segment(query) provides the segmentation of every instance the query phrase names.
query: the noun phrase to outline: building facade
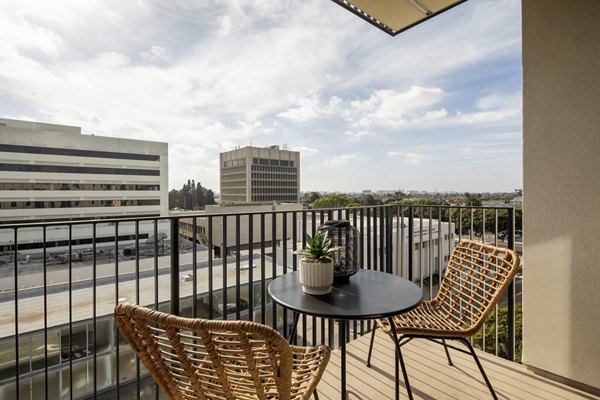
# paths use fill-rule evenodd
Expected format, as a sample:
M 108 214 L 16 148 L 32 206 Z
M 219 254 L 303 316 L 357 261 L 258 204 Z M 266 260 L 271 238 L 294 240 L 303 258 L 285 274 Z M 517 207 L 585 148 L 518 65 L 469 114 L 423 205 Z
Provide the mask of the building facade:
M 81 134 L 81 128 L 77 127 L 4 119 L 0 119 L 0 224 L 45 221 L 168 215 L 168 146 L 164 143 L 105 137 Z
M 220 195 L 221 203 L 227 204 L 240 203 L 270 203 L 277 202 L 298 203 L 300 199 L 300 152 L 281 149 L 276 145 L 263 148 L 249 146 L 232 150 L 220 154 Z

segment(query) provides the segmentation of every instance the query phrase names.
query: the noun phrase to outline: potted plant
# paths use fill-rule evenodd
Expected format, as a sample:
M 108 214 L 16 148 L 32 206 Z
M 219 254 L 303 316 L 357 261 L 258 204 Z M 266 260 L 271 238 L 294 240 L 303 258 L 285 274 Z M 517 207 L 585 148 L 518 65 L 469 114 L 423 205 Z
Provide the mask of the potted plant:
M 308 294 L 317 295 L 323 295 L 331 292 L 334 276 L 334 265 L 332 255 L 338 249 L 332 246 L 331 240 L 326 233 L 318 233 L 313 236 L 306 234 L 306 245 L 304 249 L 296 251 L 295 254 L 301 256 L 299 272 L 303 291 Z

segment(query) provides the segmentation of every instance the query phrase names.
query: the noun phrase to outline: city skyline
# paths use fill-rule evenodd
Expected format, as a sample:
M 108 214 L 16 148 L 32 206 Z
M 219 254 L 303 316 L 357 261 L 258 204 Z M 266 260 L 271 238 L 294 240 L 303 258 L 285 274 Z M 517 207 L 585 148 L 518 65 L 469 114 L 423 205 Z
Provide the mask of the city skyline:
M 78 126 L 87 134 L 169 142 L 169 188 L 180 188 L 189 178 L 219 191 L 219 154 L 235 147 L 279 145 L 301 152 L 301 191 L 355 192 L 383 189 L 472 192 L 509 192 L 522 187 L 520 2 L 516 0 L 469 1 L 392 39 L 329 0 L 304 1 L 263 1 L 250 4 L 217 1 L 206 4 L 143 2 L 132 3 L 58 2 L 49 5 L 35 1 L 7 1 L 0 5 L 0 111 L 2 117 Z

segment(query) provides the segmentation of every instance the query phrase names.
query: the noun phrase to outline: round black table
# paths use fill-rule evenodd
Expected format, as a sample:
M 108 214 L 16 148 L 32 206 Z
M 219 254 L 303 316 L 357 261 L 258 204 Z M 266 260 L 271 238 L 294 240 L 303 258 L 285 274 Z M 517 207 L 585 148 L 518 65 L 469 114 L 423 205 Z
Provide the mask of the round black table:
M 340 321 L 340 341 L 342 370 L 341 375 L 341 393 L 342 399 L 346 399 L 346 332 L 348 320 L 362 320 L 386 318 L 393 324 L 392 317 L 415 308 L 421 303 L 423 296 L 422 290 L 415 284 L 407 280 L 391 274 L 370 270 L 360 269 L 358 273 L 350 277 L 349 282 L 335 284 L 331 293 L 324 295 L 308 295 L 303 292 L 299 280 L 299 275 L 298 271 L 287 273 L 276 278 L 269 284 L 268 292 L 276 303 L 294 311 L 294 322 L 291 341 L 295 334 L 299 314 L 334 319 Z M 398 387 L 399 383 L 398 368 L 396 364 L 396 398 L 398 398 Z M 392 330 L 396 344 L 397 340 L 394 329 Z M 402 357 L 397 351 L 397 356 Z

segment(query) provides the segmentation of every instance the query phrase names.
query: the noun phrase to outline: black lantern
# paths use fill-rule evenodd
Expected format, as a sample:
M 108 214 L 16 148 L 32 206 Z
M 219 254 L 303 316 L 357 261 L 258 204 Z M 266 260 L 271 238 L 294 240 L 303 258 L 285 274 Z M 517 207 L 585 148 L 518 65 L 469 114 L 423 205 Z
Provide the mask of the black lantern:
M 358 242 L 359 234 L 358 230 L 345 220 L 330 220 L 317 228 L 320 233 L 327 233 L 332 242 L 332 246 L 340 248 L 334 254 L 333 258 L 334 262 L 334 281 L 338 283 L 349 282 L 349 277 L 357 273 L 360 267 L 358 260 Z

